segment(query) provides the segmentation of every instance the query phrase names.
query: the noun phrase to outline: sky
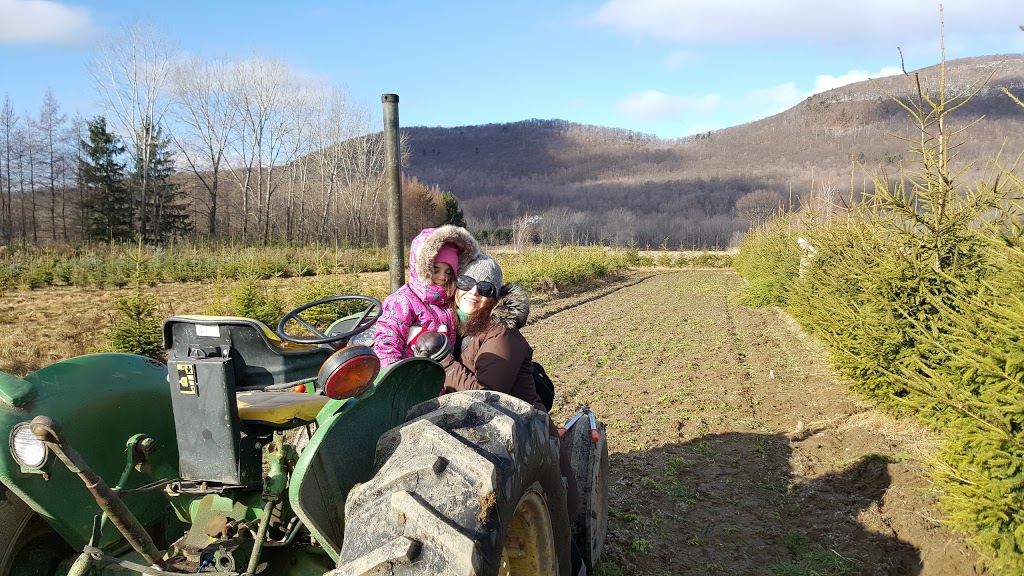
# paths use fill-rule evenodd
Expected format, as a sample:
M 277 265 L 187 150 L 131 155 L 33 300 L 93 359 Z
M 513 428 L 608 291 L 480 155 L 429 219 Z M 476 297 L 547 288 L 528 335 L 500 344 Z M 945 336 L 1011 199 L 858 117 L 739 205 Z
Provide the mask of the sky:
M 182 51 L 210 58 L 244 58 L 256 54 L 288 60 L 292 69 L 347 89 L 353 99 L 380 115 L 382 93 L 398 93 L 400 125 L 453 127 L 536 119 L 554 119 L 637 131 L 667 139 L 743 124 L 784 111 L 813 94 L 848 83 L 938 64 L 941 58 L 940 3 L 926 0 L 553 0 L 464 1 L 452 0 L 335 1 L 133 0 L 0 0 L 0 98 L 7 95 L 18 112 L 37 112 L 48 89 L 66 113 L 91 117 L 101 113 L 89 74 L 89 60 L 97 44 L 127 26 L 139 23 L 158 28 Z M 1019 0 L 947 0 L 942 4 L 946 58 L 1024 53 L 1024 4 Z

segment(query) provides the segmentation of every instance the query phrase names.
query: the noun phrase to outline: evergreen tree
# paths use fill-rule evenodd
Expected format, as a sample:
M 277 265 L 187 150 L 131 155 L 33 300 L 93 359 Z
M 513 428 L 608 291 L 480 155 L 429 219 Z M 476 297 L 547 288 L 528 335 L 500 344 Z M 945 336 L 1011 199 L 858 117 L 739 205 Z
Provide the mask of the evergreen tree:
M 148 138 L 139 138 L 139 142 L 150 142 L 149 154 L 136 153 L 137 163 L 134 176 L 139 186 L 144 182 L 148 189 L 147 193 L 142 195 L 145 200 L 140 209 L 145 211 L 145 228 L 142 232 L 144 240 L 148 243 L 160 244 L 191 231 L 192 227 L 187 210 L 184 192 L 178 184 L 171 180 L 174 173 L 174 157 L 169 138 L 164 137 L 160 125 L 152 129 L 147 125 L 142 129 L 151 132 Z M 148 158 L 149 166 L 143 166 L 144 158 Z
M 82 150 L 81 170 L 85 192 L 82 202 L 85 220 L 84 227 L 86 236 L 92 239 L 112 241 L 130 239 L 133 233 L 133 204 L 125 173 L 125 163 L 118 159 L 126 151 L 119 138 L 108 130 L 106 118 L 100 115 L 87 123 L 88 139 L 80 142 Z
M 445 212 L 445 224 L 451 224 L 456 226 L 465 227 L 466 223 L 463 212 L 460 207 L 457 199 L 453 192 L 442 192 L 442 201 Z
M 130 295 L 117 297 L 114 303 L 119 315 L 114 324 L 105 334 L 109 350 L 141 355 L 163 361 L 167 358 L 164 349 L 162 327 L 158 311 L 159 305 L 157 299 L 145 291 L 144 282 L 149 273 L 149 259 L 145 257 L 140 243 L 138 248 L 126 256 L 135 267 L 132 277 L 134 288 Z

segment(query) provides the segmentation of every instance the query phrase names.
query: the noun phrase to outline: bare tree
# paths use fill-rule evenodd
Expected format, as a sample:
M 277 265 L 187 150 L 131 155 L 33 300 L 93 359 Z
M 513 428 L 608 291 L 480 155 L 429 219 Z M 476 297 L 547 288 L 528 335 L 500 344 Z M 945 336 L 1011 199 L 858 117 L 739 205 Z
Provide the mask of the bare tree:
M 316 116 L 312 126 L 311 141 L 320 191 L 319 210 L 316 226 L 316 235 L 320 240 L 339 239 L 351 243 L 375 240 L 376 230 L 382 214 L 378 206 L 384 184 L 384 153 L 382 132 L 370 133 L 371 116 L 368 109 L 353 104 L 346 89 L 336 87 L 323 97 L 316 109 Z M 407 140 L 403 139 L 403 151 L 408 152 Z
M 317 238 L 325 239 L 329 218 L 337 190 L 340 186 L 340 178 L 343 153 L 344 134 L 347 129 L 345 120 L 349 101 L 347 92 L 334 90 L 329 94 L 322 95 L 319 104 L 314 110 L 315 115 L 310 136 L 311 146 L 317 150 L 312 156 L 315 163 L 320 193 L 320 212 L 317 219 L 316 230 Z
M 134 24 L 121 29 L 107 39 L 94 56 L 90 66 L 91 75 L 95 87 L 101 96 L 101 105 L 109 114 L 122 140 L 127 143 L 128 152 L 132 157 L 134 166 L 151 166 L 157 127 L 162 125 L 170 102 L 168 91 L 171 85 L 171 72 L 175 54 L 170 40 L 154 27 L 142 24 Z M 145 237 L 147 225 L 148 170 L 143 170 L 136 192 L 139 204 L 139 232 Z
M 310 156 L 315 150 L 311 137 L 317 110 L 324 101 L 325 86 L 319 82 L 306 82 L 296 83 L 290 105 L 292 128 L 285 140 L 285 159 L 288 166 L 288 188 L 285 200 L 284 237 L 291 241 L 294 236 L 297 216 L 301 219 L 306 190 L 309 184 L 309 169 L 312 163 Z
M 58 179 L 61 179 L 61 189 L 63 190 L 66 178 L 65 167 L 66 162 L 65 149 L 65 139 L 67 131 L 67 115 L 62 113 L 60 107 L 51 90 L 47 90 L 36 123 L 45 160 L 41 165 L 43 172 L 40 176 L 46 179 L 49 196 L 49 216 L 52 240 L 56 242 L 58 229 L 57 212 Z
M 586 213 L 579 211 L 573 211 L 563 205 L 544 211 L 543 218 L 537 225 L 543 242 L 557 245 L 570 244 L 584 244 L 586 236 L 583 232 L 583 226 L 588 218 Z
M 196 56 L 191 56 L 175 61 L 173 90 L 174 102 L 173 114 L 179 128 L 173 139 L 190 169 L 206 191 L 208 206 L 207 232 L 210 238 L 218 237 L 217 222 L 221 169 L 233 132 L 239 124 L 237 102 L 231 95 L 231 65 L 223 61 L 208 62 Z
M 336 168 L 341 185 L 339 200 L 341 212 L 338 222 L 342 227 L 342 238 L 348 242 L 377 241 L 381 239 L 381 228 L 384 214 L 382 200 L 386 185 L 384 138 L 382 131 L 371 132 L 371 115 L 368 109 L 349 105 L 347 109 L 346 129 L 337 136 L 342 139 Z M 409 153 L 407 136 L 402 133 L 399 144 L 404 165 L 407 161 Z
M 23 127 L 18 129 L 15 135 L 15 148 L 18 169 L 20 216 L 19 230 L 22 244 L 28 243 L 29 217 L 26 211 L 28 204 L 26 197 L 30 195 L 32 188 L 31 151 L 30 133 Z M 33 216 L 34 221 L 34 201 L 33 204 Z M 28 182 L 28 190 L 25 189 Z M 33 227 L 33 235 L 36 233 Z
M 30 117 L 26 117 L 24 126 L 19 133 L 19 143 L 21 148 L 20 163 L 21 173 L 23 226 L 27 228 L 30 224 L 33 244 L 38 244 L 37 194 L 36 182 L 39 146 L 38 133 L 34 122 Z M 25 207 L 26 184 L 31 208 L 26 221 L 25 212 Z
M 832 184 L 831 180 L 829 180 L 819 185 L 819 198 L 821 199 L 825 213 L 826 225 L 830 225 L 833 208 L 835 207 L 837 191 L 836 187 Z
M 516 252 L 521 252 L 525 249 L 526 244 L 532 237 L 533 231 L 536 225 L 542 221 L 542 217 L 538 215 L 523 215 L 512 222 L 513 240 L 513 245 Z
M 270 219 L 270 202 L 278 184 L 274 177 L 275 170 L 285 157 L 285 148 L 293 126 L 290 107 L 294 96 L 294 79 L 285 60 L 255 57 L 242 62 L 236 70 L 236 88 L 234 93 L 240 116 L 239 137 L 234 140 L 235 145 L 233 157 L 237 157 L 237 163 L 231 166 L 230 172 L 243 195 L 243 216 L 242 241 L 246 240 L 249 233 L 249 196 L 255 187 L 257 232 L 264 242 L 269 241 Z
M 13 165 L 17 130 L 18 132 L 18 116 L 15 112 L 9 96 L 5 94 L 3 105 L 0 109 L 0 142 L 4 148 L 0 152 L 0 159 L 3 163 L 2 169 L 3 175 L 3 185 L 0 189 L 0 199 L 0 231 L 5 242 L 9 244 L 13 238 L 12 197 L 13 183 Z
M 772 216 L 781 210 L 784 200 L 780 194 L 773 190 L 759 189 L 748 193 L 736 200 L 735 207 L 738 214 L 747 221 L 750 227 L 757 227 L 768 221 Z

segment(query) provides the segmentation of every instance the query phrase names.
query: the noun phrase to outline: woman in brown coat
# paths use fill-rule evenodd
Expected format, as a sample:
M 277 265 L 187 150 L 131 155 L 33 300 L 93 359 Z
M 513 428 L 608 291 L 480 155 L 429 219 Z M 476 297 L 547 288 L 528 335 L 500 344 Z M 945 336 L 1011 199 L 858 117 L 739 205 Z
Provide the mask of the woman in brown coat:
M 533 373 L 533 350 L 519 330 L 525 324 L 529 311 L 529 298 L 525 290 L 516 284 L 502 285 L 501 268 L 493 258 L 482 254 L 467 266 L 456 282 L 455 304 L 459 330 L 454 355 L 442 362 L 446 370 L 445 392 L 484 389 L 507 393 L 531 404 L 539 410 L 546 410 L 536 390 Z
M 547 410 L 537 392 L 533 371 L 533 350 L 519 329 L 525 325 L 529 312 L 529 297 L 525 290 L 517 284 L 502 285 L 502 269 L 492 257 L 481 254 L 463 269 L 457 279 L 454 301 L 458 323 L 458 338 L 452 354 L 440 361 L 446 372 L 443 393 L 483 389 L 505 393 L 523 400 L 542 412 Z M 561 474 L 567 481 L 567 505 L 569 518 L 574 518 L 578 505 L 578 492 L 569 457 L 563 445 L 560 461 Z M 572 553 L 574 574 L 586 574 L 578 552 L 575 548 Z M 549 420 L 550 435 L 557 436 L 557 427 Z

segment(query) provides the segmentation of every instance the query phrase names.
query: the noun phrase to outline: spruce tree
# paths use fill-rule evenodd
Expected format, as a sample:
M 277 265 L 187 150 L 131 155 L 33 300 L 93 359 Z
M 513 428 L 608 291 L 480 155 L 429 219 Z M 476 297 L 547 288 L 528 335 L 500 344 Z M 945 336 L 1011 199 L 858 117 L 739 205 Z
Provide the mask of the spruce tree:
M 86 236 L 92 240 L 121 241 L 131 238 L 133 231 L 133 204 L 125 173 L 125 163 L 119 159 L 126 150 L 119 138 L 108 130 L 105 116 L 99 116 L 87 122 L 88 139 L 80 142 L 82 150 L 81 161 L 81 171 L 85 192 L 82 204 L 85 220 L 84 227 Z
M 147 293 L 144 288 L 145 279 L 149 274 L 149 259 L 145 256 L 141 244 L 137 249 L 127 254 L 128 260 L 134 267 L 132 278 L 134 288 L 129 295 L 119 296 L 114 301 L 118 316 L 113 325 L 105 334 L 108 348 L 113 351 L 141 355 L 163 361 L 167 358 L 163 345 L 163 335 L 161 321 L 158 313 L 159 303 L 153 295 Z
M 463 212 L 460 207 L 457 199 L 453 192 L 442 192 L 442 201 L 445 212 L 445 223 L 461 227 L 465 227 L 466 223 Z
M 160 126 L 151 129 L 147 124 L 143 129 L 152 131 L 151 137 L 139 139 L 150 143 L 149 154 L 136 154 L 138 160 L 134 176 L 141 187 L 143 181 L 149 189 L 145 195 L 145 205 L 140 208 L 146 212 L 146 229 L 142 231 L 144 239 L 147 243 L 161 244 L 192 231 L 192 224 L 188 215 L 184 192 L 178 184 L 171 180 L 174 173 L 174 155 L 172 151 L 169 138 L 164 137 Z M 149 166 L 143 166 L 144 158 L 148 158 Z

